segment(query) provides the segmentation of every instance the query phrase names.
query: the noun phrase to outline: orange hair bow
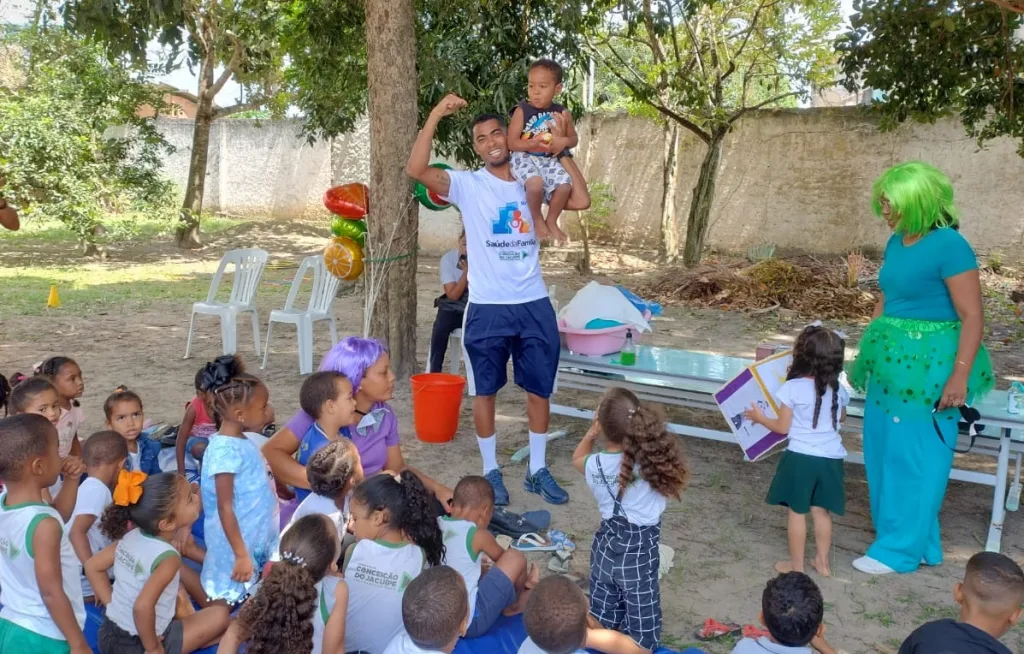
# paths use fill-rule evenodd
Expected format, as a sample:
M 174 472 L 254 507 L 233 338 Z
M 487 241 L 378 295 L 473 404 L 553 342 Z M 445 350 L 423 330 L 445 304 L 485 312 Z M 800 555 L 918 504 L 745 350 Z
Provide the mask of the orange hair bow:
M 113 492 L 113 502 L 118 505 L 126 507 L 137 503 L 141 497 L 143 491 L 142 484 L 148 476 L 143 472 L 139 471 L 131 471 L 121 470 L 118 476 L 118 480 L 115 488 Z

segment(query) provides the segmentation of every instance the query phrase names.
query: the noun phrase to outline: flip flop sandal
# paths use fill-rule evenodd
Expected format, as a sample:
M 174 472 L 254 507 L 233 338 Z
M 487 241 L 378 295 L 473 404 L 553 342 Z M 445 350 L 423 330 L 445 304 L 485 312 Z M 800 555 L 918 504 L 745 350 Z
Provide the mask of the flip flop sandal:
M 564 559 L 564 560 L 557 556 L 551 556 L 548 565 L 548 569 L 553 572 L 560 574 L 568 574 L 572 570 L 571 558 Z
M 575 543 L 563 531 L 557 530 L 548 530 L 548 537 L 552 543 L 556 545 L 558 549 L 570 552 L 574 552 L 576 548 Z
M 770 636 L 770 633 L 766 630 L 751 624 L 749 624 L 742 627 L 742 634 L 744 638 L 756 639 Z
M 694 637 L 701 641 L 710 641 L 730 635 L 735 635 L 741 633 L 743 629 L 740 624 L 730 623 L 722 623 L 712 618 L 708 618 L 701 627 L 695 630 Z
M 537 533 L 532 532 L 521 535 L 512 546 L 513 549 L 523 552 L 552 552 L 558 549 L 556 545 L 544 539 Z

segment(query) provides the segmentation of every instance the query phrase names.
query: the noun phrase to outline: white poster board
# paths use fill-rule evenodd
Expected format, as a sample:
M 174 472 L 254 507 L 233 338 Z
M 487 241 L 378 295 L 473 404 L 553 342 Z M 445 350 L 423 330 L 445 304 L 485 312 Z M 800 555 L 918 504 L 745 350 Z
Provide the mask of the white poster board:
M 770 419 L 778 416 L 775 395 L 784 383 L 792 360 L 792 351 L 786 351 L 757 362 L 753 364 L 724 385 L 714 396 L 718 405 L 748 460 L 757 461 L 786 440 L 786 436 L 771 431 L 764 426 L 753 423 L 742 415 L 755 403 Z

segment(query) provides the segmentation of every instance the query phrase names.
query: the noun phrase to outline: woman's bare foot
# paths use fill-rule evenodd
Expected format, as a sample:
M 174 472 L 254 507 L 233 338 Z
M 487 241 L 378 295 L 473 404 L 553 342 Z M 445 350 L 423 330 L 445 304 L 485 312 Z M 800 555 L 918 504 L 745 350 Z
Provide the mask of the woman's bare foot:
M 798 572 L 804 572 L 802 566 L 798 569 L 791 563 L 793 562 L 786 560 L 788 561 L 780 561 L 776 563 L 775 568 L 776 572 L 783 574 L 795 571 Z
M 830 568 L 829 563 L 827 559 L 823 560 L 816 558 L 809 563 L 821 576 L 826 577 L 830 577 Z

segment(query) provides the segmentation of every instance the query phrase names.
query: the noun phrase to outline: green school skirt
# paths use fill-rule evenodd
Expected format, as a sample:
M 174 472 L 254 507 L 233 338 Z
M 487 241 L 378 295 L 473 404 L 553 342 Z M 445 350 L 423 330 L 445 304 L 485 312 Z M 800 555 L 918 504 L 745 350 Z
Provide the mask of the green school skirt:
M 0 652 L 17 652 L 37 654 L 65 654 L 71 652 L 67 641 L 54 639 L 34 632 L 7 620 L 0 618 Z
M 785 506 L 799 514 L 807 514 L 812 506 L 822 508 L 838 515 L 843 515 L 845 511 L 844 460 L 840 459 L 812 456 L 786 450 L 782 454 L 766 500 L 767 504 Z

